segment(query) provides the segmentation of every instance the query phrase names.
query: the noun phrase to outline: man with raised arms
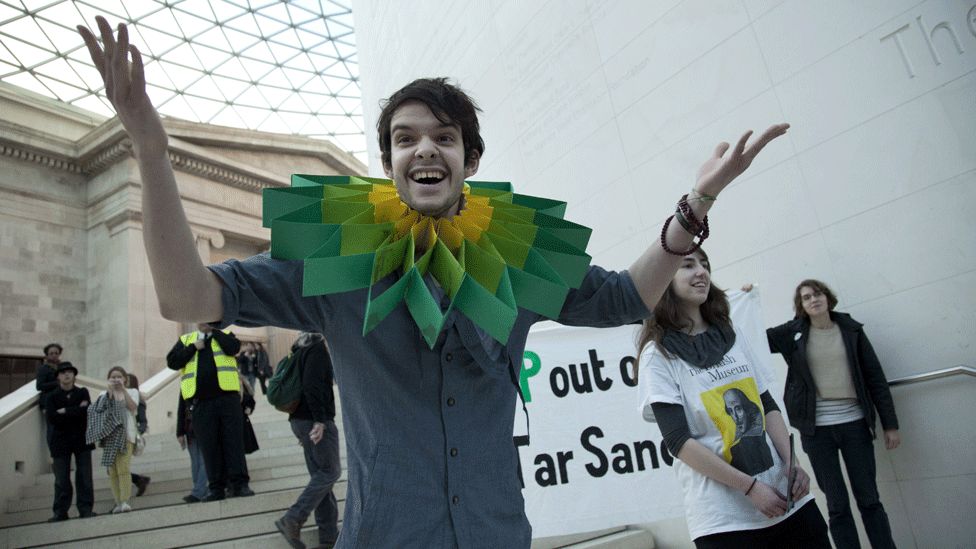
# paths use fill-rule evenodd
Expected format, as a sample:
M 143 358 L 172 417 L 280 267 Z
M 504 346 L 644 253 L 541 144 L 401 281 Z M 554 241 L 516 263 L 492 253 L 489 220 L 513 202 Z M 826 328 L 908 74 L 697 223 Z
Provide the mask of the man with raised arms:
M 337 547 L 455 548 L 484 547 L 529 548 L 531 536 L 517 475 L 517 455 L 512 439 L 517 390 L 511 379 L 516 378 L 530 326 L 544 316 L 520 307 L 506 343 L 501 343 L 455 309 L 449 314 L 431 349 L 402 302 L 364 337 L 362 329 L 369 288 L 306 298 L 302 294 L 303 262 L 272 259 L 266 254 L 205 267 L 197 254 L 167 153 L 167 134 L 146 93 L 142 58 L 122 23 L 114 31 L 103 18 L 97 19 L 102 45 L 89 29 L 78 27 L 105 82 L 106 93 L 130 137 L 142 177 L 144 241 L 163 317 L 177 321 L 249 326 L 269 325 L 324 334 L 329 343 L 342 402 L 348 461 L 348 486 L 343 524 Z M 420 79 L 395 92 L 385 104 L 378 125 L 383 167 L 409 211 L 435 219 L 450 219 L 464 211 L 464 180 L 475 175 L 484 149 L 474 102 L 461 90 L 442 79 Z M 770 128 L 751 144 L 749 131 L 732 147 L 722 142 L 702 166 L 677 219 L 662 236 L 648 234 L 649 246 L 626 271 L 613 272 L 591 265 L 579 287 L 569 291 L 556 321 L 571 325 L 607 327 L 631 323 L 647 316 L 672 278 L 695 234 L 707 234 L 703 221 L 716 196 L 748 167 L 763 147 L 788 129 L 784 123 Z M 444 290 L 428 274 L 424 281 L 445 310 Z M 374 295 L 391 286 L 400 275 L 395 273 L 375 283 Z

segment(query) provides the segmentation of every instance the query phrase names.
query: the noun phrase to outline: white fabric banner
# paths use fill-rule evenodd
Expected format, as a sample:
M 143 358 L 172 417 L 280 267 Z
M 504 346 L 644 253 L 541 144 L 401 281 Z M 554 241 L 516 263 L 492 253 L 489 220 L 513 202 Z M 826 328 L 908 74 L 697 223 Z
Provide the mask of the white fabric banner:
M 520 408 L 516 417 L 515 440 L 518 447 L 527 513 L 535 538 L 564 535 L 684 516 L 683 493 L 671 466 L 674 458 L 668 453 L 656 424 L 644 421 L 638 407 L 638 396 L 633 374 L 639 325 L 607 329 L 566 327 L 554 324 L 532 332 L 529 336 L 520 380 L 529 414 L 530 438 L 526 440 L 526 419 Z M 766 359 L 765 372 L 769 371 L 767 347 L 761 321 L 758 291 L 729 293 L 733 322 L 747 336 L 760 359 Z

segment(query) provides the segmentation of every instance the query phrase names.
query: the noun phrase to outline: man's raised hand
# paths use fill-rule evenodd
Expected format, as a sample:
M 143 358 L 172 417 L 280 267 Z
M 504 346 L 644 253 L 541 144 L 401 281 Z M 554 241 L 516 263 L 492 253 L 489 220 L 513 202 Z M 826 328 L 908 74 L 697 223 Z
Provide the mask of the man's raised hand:
M 138 154 L 146 150 L 160 151 L 165 150 L 167 138 L 160 119 L 146 92 L 145 74 L 142 57 L 137 47 L 129 43 L 128 30 L 124 24 L 119 24 L 117 30 L 117 40 L 113 35 L 113 30 L 105 18 L 99 16 L 95 18 L 102 38 L 102 46 L 100 46 L 95 35 L 86 27 L 79 25 L 77 29 L 84 40 L 94 64 L 102 77 L 106 95 L 116 111 L 123 126 L 131 138 Z M 130 53 L 132 59 L 131 64 L 129 60 Z
M 711 156 L 700 168 L 694 189 L 701 194 L 716 196 L 730 184 L 733 180 L 744 172 L 762 149 L 775 138 L 785 134 L 790 124 L 778 124 L 768 128 L 756 141 L 747 146 L 749 139 L 753 132 L 749 131 L 742 136 L 730 154 L 726 155 L 730 146 L 727 142 L 723 142 L 718 145 Z

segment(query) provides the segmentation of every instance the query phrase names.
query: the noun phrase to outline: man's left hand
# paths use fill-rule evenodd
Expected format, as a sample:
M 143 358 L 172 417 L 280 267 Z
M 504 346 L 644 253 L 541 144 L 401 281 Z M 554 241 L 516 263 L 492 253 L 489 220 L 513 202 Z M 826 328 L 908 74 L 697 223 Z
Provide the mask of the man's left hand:
M 900 435 L 898 429 L 890 429 L 884 431 L 885 446 L 887 450 L 891 450 L 896 448 L 900 445 L 901 441 Z
M 314 422 L 313 427 L 309 433 L 309 436 L 313 444 L 318 444 L 321 440 L 323 436 L 324 432 L 325 424 L 320 422 Z

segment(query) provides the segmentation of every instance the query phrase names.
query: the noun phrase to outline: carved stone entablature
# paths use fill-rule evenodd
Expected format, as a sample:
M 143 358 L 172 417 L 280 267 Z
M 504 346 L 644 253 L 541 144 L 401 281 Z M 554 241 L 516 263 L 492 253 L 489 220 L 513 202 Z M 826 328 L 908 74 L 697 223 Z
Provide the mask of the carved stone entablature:
M 237 171 L 194 157 L 177 152 L 169 151 L 169 157 L 175 170 L 200 176 L 209 180 L 221 182 L 250 191 L 257 191 L 271 187 L 276 188 L 282 186 L 278 182 L 271 180 L 257 177 Z
M 3 156 L 38 164 L 58 170 L 65 171 L 76 174 L 84 173 L 82 168 L 74 161 L 30 149 L 25 147 L 21 147 L 8 143 L 2 143 L 0 146 L 0 156 Z
M 132 156 L 132 145 L 130 140 L 126 138 L 99 150 L 98 152 L 86 159 L 82 166 L 82 173 L 90 177 L 98 174 L 117 162 L 126 157 Z

